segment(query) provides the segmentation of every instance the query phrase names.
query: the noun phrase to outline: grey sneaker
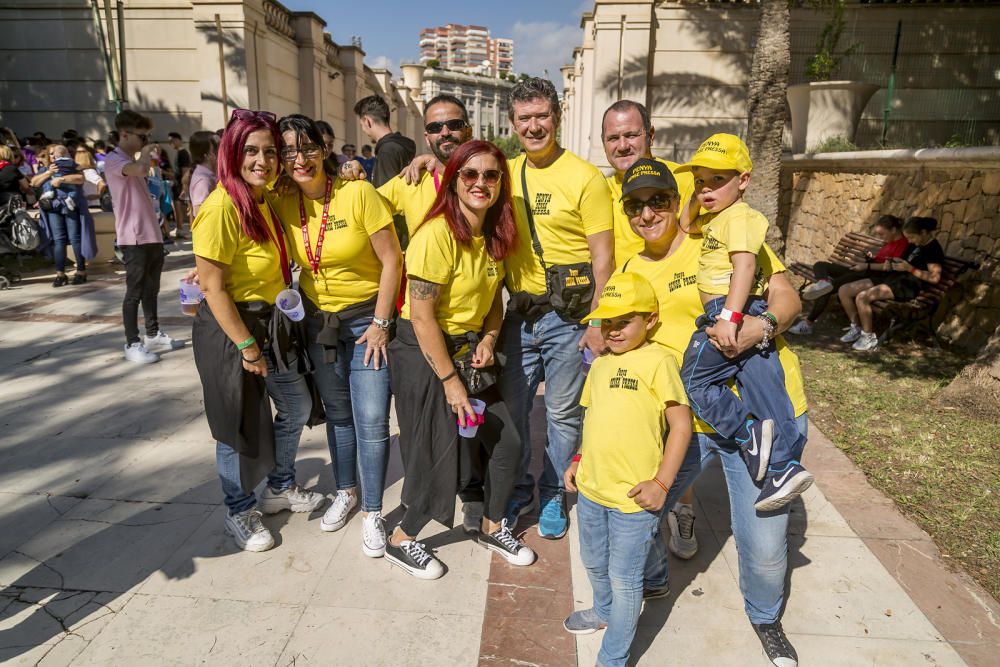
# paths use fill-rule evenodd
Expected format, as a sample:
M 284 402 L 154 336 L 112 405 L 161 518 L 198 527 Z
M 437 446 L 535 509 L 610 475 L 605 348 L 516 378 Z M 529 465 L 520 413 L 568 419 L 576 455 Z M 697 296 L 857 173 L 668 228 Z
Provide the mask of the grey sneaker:
M 845 334 L 840 339 L 841 342 L 846 343 L 852 343 L 857 340 L 862 335 L 863 331 L 859 325 L 852 323 Z
M 464 502 L 462 507 L 463 517 L 463 531 L 470 535 L 476 535 L 480 532 L 481 528 L 484 511 L 484 503 L 476 501 Z
M 294 483 L 290 488 L 280 492 L 272 490 L 269 486 L 265 488 L 258 503 L 261 510 L 264 514 L 273 514 L 287 510 L 298 513 L 316 511 L 323 503 L 325 498 L 322 494 L 305 490 Z
M 803 300 L 811 301 L 815 300 L 832 292 L 834 287 L 831 281 L 824 279 L 822 279 L 803 289 L 801 296 Z
M 607 624 L 600 619 L 593 608 L 574 612 L 564 620 L 564 628 L 569 632 L 576 635 L 585 635 L 594 633 L 607 627 Z
M 261 552 L 273 548 L 274 542 L 272 535 L 262 522 L 262 515 L 255 507 L 244 512 L 236 514 L 227 514 L 224 524 L 225 532 L 233 537 L 238 546 L 244 551 Z
M 797 653 L 788 640 L 779 621 L 771 624 L 753 624 L 754 629 L 769 660 L 777 667 L 797 667 Z
M 691 558 L 697 553 L 698 543 L 693 529 L 695 516 L 691 505 L 677 503 L 668 513 L 667 521 L 671 534 L 668 544 L 669 550 L 677 557 L 686 560 Z
M 814 331 L 814 326 L 806 319 L 801 319 L 792 326 L 787 329 L 787 332 L 796 335 L 811 335 Z
M 357 505 L 357 500 L 356 496 L 349 493 L 345 490 L 339 490 L 332 503 L 323 516 L 320 527 L 323 531 L 332 532 L 340 529 L 345 525 L 349 514 Z
M 861 336 L 856 340 L 852 346 L 852 349 L 860 351 L 872 351 L 877 349 L 879 344 L 878 338 L 875 333 L 862 332 Z

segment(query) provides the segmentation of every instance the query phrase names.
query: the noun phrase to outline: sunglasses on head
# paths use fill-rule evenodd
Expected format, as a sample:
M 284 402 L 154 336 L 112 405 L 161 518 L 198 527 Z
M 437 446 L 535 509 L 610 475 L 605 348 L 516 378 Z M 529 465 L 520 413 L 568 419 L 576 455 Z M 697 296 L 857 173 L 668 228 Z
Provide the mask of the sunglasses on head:
M 230 121 L 238 119 L 243 120 L 260 119 L 272 123 L 272 124 L 276 122 L 277 118 L 275 113 L 267 111 L 255 111 L 247 109 L 233 109 Z
M 500 181 L 500 174 L 499 170 L 493 169 L 489 169 L 481 171 L 471 168 L 464 168 L 459 171 L 459 176 L 466 187 L 471 187 L 478 183 L 481 176 L 485 184 L 489 187 L 495 186 Z
M 670 210 L 674 197 L 670 194 L 657 194 L 644 201 L 631 198 L 626 198 L 623 203 L 625 213 L 630 217 L 635 217 L 641 214 L 645 207 L 648 206 L 655 212 L 660 213 Z
M 316 144 L 306 144 L 298 147 L 288 146 L 282 148 L 280 152 L 280 156 L 283 160 L 290 161 L 294 160 L 300 152 L 304 159 L 310 160 L 319 157 L 324 148 Z
M 451 131 L 456 132 L 465 129 L 468 125 L 466 121 L 462 119 L 452 119 L 445 121 L 438 121 L 425 124 L 425 131 L 429 134 L 436 134 L 441 132 L 444 127 L 446 127 Z

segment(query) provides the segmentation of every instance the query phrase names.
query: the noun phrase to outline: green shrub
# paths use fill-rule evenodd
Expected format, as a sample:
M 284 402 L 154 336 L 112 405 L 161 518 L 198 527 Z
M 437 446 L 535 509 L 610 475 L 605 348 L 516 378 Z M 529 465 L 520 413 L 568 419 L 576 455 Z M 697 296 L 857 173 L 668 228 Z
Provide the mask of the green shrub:
M 860 148 L 844 137 L 840 136 L 829 137 L 811 149 L 810 153 L 822 153 L 845 152 L 850 152 L 859 150 Z

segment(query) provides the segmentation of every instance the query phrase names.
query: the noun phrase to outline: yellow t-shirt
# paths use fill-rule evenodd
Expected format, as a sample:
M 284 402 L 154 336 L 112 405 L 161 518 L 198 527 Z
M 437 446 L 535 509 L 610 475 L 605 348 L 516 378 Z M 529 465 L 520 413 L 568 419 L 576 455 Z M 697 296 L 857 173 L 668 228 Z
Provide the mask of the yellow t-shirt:
M 394 177 L 378 188 L 378 193 L 385 199 L 392 215 L 402 215 L 405 219 L 407 230 L 412 238 L 416 228 L 421 224 L 436 198 L 437 190 L 433 172 L 424 171 L 420 180 L 417 184 L 407 184 L 406 180 L 401 176 Z
M 543 169 L 527 168 L 526 173 L 527 187 L 531 198 L 534 223 L 547 266 L 591 261 L 587 237 L 613 228 L 609 191 L 603 175 L 597 168 L 567 150 L 554 163 Z M 521 185 L 521 169 L 527 157 L 522 154 L 509 162 L 519 243 L 513 254 L 505 260 L 507 271 L 507 287 L 513 293 L 525 291 L 537 295 L 545 294 L 545 276 L 538 259 L 533 250 L 531 236 L 527 222 L 524 197 Z
M 620 267 L 626 260 L 643 250 L 644 246 L 643 240 L 635 234 L 630 225 L 628 217 L 625 213 L 621 200 L 622 196 L 622 176 L 616 173 L 605 178 L 611 192 L 614 223 L 615 247 L 615 264 Z M 678 212 L 690 198 L 693 191 L 693 174 L 689 171 L 674 174 L 679 189 L 680 201 Z M 672 173 L 679 167 L 677 163 L 657 158 L 653 158 L 670 168 Z
M 471 331 L 480 332 L 504 277 L 504 263 L 495 260 L 487 254 L 484 237 L 473 237 L 471 247 L 465 247 L 456 241 L 444 217 L 437 217 L 420 226 L 412 238 L 406 254 L 407 278 L 424 280 L 441 286 L 436 306 L 436 318 L 443 331 L 450 335 L 456 335 Z M 401 315 L 404 319 L 410 319 L 410 295 L 408 289 Z
M 667 425 L 664 412 L 669 403 L 688 404 L 676 361 L 671 354 L 659 345 L 648 345 L 619 355 L 607 354 L 595 360 L 586 379 L 579 403 L 587 409 L 584 417 L 580 466 L 575 479 L 579 491 L 591 501 L 629 514 L 643 510 L 627 493 L 638 483 L 653 478 L 661 463 Z
M 281 270 L 279 249 L 271 239 L 259 244 L 244 234 L 234 202 L 222 186 L 218 185 L 202 204 L 196 217 L 191 224 L 193 251 L 195 255 L 228 265 L 225 288 L 234 302 L 261 301 L 273 304 L 278 293 L 286 288 Z M 267 204 L 263 204 L 259 206 L 263 213 L 271 235 L 275 232 Z
M 766 218 L 744 202 L 739 201 L 719 213 L 708 213 L 698 216 L 696 223 L 702 235 L 702 245 L 698 268 L 698 287 L 701 292 L 712 295 L 727 295 L 733 271 L 730 253 L 739 252 L 747 252 L 757 255 L 764 244 L 766 232 L 769 224 Z M 752 289 L 751 294 L 759 295 L 763 293 Z
M 298 193 L 275 199 L 275 209 L 284 225 L 288 247 L 292 258 L 301 267 L 300 286 L 306 296 L 324 311 L 338 312 L 349 306 L 362 302 L 377 294 L 382 266 L 370 242 L 371 235 L 393 223 L 384 201 L 368 181 L 344 181 L 337 178 L 333 185 L 318 275 L 312 273 L 305 249 L 301 226 Z M 325 199 L 312 200 L 302 196 L 305 211 L 311 251 L 315 257 Z
M 704 311 L 696 281 L 701 238 L 697 236 L 687 236 L 673 254 L 659 261 L 649 261 L 638 255 L 628 260 L 619 270 L 636 273 L 646 278 L 653 286 L 658 298 L 660 321 L 651 334 L 651 340 L 669 349 L 678 365 L 682 365 L 684 353 L 696 328 L 695 321 Z M 797 417 L 808 409 L 798 357 L 779 335 L 775 341 L 785 378 L 785 386 Z M 764 244 L 758 259 L 758 267 L 754 287 L 761 293 L 766 290 L 770 275 L 787 270 L 768 245 Z M 710 433 L 714 430 L 695 417 L 694 431 Z

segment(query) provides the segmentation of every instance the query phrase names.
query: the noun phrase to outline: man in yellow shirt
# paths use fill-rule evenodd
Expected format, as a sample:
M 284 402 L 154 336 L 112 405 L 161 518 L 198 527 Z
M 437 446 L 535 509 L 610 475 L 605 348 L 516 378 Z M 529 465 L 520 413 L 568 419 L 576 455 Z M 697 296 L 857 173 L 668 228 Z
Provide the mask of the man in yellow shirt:
M 579 399 L 583 383 L 581 350 L 586 346 L 595 356 L 605 349 L 599 327 L 585 327 L 576 323 L 594 306 L 613 268 L 614 239 L 610 195 L 603 175 L 592 165 L 560 147 L 555 137 L 561 120 L 558 96 L 550 81 L 529 77 L 513 87 L 508 96 L 509 118 L 525 152 L 509 162 L 519 239 L 518 249 L 505 260 L 507 271 L 505 283 L 511 297 L 500 340 L 507 362 L 499 387 L 517 424 L 524 444 L 521 478 L 512 498 L 508 518 L 510 524 L 531 505 L 535 481 L 529 471 L 531 455 L 529 417 L 538 385 L 544 379 L 547 426 L 547 442 L 543 473 L 538 481 L 540 506 L 539 533 L 544 538 L 559 539 L 569 528 L 563 500 L 563 474 L 579 441 L 581 422 Z

